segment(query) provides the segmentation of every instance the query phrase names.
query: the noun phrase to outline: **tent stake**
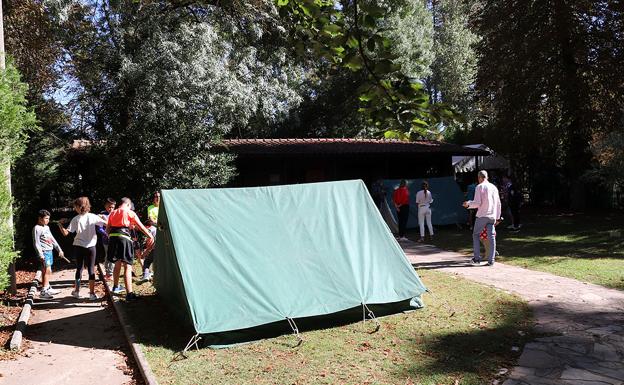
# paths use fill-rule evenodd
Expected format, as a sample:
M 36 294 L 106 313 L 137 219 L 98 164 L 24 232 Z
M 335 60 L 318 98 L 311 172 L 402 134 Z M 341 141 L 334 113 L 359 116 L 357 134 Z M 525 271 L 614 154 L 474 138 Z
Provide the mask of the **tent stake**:
M 293 319 L 286 317 L 287 320 L 290 326 L 293 331 L 293 333 L 298 340 L 298 344 L 293 347 L 297 347 L 299 346 L 303 343 L 303 339 L 300 335 L 299 331 Z
M 381 325 L 379 321 L 374 314 L 368 307 L 365 303 L 362 303 L 363 308 L 363 323 L 365 323 L 367 318 L 367 317 L 374 321 L 376 325 L 376 329 L 369 333 L 370 334 L 376 333 L 380 329 Z
M 186 352 L 192 348 L 194 346 L 198 351 L 199 349 L 198 342 L 200 341 L 202 337 L 198 334 L 192 336 L 191 338 L 183 350 L 175 354 L 172 359 L 172 362 L 179 360 L 179 356 L 185 359 L 188 358 L 186 354 Z

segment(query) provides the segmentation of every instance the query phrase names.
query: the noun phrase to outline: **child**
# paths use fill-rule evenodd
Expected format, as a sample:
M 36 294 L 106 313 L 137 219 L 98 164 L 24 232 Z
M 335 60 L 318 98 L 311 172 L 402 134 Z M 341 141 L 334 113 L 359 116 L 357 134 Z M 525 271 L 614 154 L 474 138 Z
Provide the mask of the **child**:
M 73 243 L 73 251 L 77 266 L 75 277 L 75 289 L 71 293 L 73 297 L 80 298 L 80 282 L 84 265 L 87 265 L 89 277 L 89 290 L 90 294 L 89 299 L 93 301 L 98 300 L 94 290 L 95 282 L 95 274 L 96 246 L 97 241 L 96 226 L 106 225 L 107 221 L 99 216 L 89 212 L 91 207 L 88 197 L 79 197 L 74 202 L 74 210 L 79 214 L 71 220 L 68 228 L 66 230 L 60 222 L 59 227 L 63 235 L 66 236 L 71 232 L 76 234 Z
M 104 254 L 105 280 L 111 280 L 113 272 L 113 264 L 110 259 L 108 255 L 108 242 L 109 240 L 108 235 L 106 232 L 105 226 L 97 226 L 96 229 L 98 233 L 101 236 Z M 110 213 L 114 210 L 116 205 L 116 201 L 111 198 L 107 198 L 104 204 L 104 208 L 105 210 L 100 213 L 100 216 L 107 221 Z
M 153 197 L 153 201 L 152 205 L 149 206 L 147 211 L 148 219 L 150 219 L 153 223 L 155 226 L 157 223 L 159 210 L 160 198 L 160 192 L 156 190 Z
M 130 209 L 132 204 L 129 198 L 123 197 L 119 208 L 113 211 L 109 216 L 107 226 L 107 232 L 109 235 L 109 251 L 112 261 L 115 263 L 113 275 L 113 287 L 112 292 L 119 295 L 124 289 L 119 284 L 119 277 L 123 263 L 124 267 L 124 281 L 126 289 L 126 300 L 133 300 L 137 298 L 136 294 L 132 290 L 132 268 L 134 261 L 134 247 L 129 227 L 134 226 L 147 236 L 146 246 L 149 248 L 153 246 L 154 240 L 152 234 L 142 223 L 134 211 Z
M 50 218 L 50 213 L 46 210 L 40 210 L 38 213 L 38 218 L 37 223 L 33 228 L 33 244 L 42 263 L 42 289 L 40 293 L 40 298 L 50 299 L 54 297 L 52 296 L 59 293 L 59 291 L 52 288 L 49 283 L 50 276 L 52 272 L 53 256 L 53 249 L 56 249 L 61 257 L 63 257 L 64 253 L 50 231 L 48 225 Z
M 142 280 L 147 281 L 151 280 L 152 276 L 150 269 L 150 267 L 153 262 L 154 257 L 153 250 L 153 244 L 151 247 L 146 245 L 141 254 L 141 257 L 144 258 L 143 267 L 143 275 Z M 145 224 L 147 229 L 152 235 L 155 240 L 157 229 L 152 219 L 147 219 Z

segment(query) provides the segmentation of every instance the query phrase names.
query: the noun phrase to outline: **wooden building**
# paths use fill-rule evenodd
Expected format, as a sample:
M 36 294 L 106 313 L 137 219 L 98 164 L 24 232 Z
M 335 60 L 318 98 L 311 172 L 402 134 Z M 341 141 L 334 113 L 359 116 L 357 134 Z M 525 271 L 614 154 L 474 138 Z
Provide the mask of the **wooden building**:
M 369 185 L 377 179 L 408 179 L 453 176 L 452 156 L 469 156 L 488 155 L 485 151 L 437 141 L 421 141 L 407 142 L 395 140 L 355 139 L 334 139 L 307 138 L 309 139 L 234 139 L 224 140 L 219 146 L 221 150 L 236 155 L 235 163 L 238 174 L 230 186 L 243 187 L 354 179 L 362 179 Z

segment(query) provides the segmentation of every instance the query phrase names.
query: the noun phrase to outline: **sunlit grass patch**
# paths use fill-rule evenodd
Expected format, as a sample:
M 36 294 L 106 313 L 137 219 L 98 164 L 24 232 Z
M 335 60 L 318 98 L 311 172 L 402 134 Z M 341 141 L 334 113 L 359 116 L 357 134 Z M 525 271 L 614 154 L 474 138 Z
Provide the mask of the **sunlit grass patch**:
M 614 288 L 624 289 L 624 216 L 620 213 L 572 214 L 558 215 L 550 213 L 533 212 L 526 216 L 525 224 L 519 232 L 510 232 L 502 226 L 498 229 L 497 243 L 500 254 L 499 261 L 527 268 L 551 273 Z M 471 235 L 469 231 L 449 227 L 438 229 L 434 242 L 439 247 L 472 255 Z

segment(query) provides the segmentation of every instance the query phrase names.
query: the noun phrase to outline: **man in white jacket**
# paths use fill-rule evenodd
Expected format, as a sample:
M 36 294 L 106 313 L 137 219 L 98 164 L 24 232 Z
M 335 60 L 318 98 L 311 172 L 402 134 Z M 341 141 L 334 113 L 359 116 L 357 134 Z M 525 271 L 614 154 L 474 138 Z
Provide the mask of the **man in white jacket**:
M 498 188 L 488 181 L 488 175 L 486 171 L 482 170 L 478 174 L 479 183 L 476 188 L 475 193 L 474 200 L 464 202 L 463 207 L 471 209 L 477 209 L 476 219 L 473 230 L 473 243 L 474 255 L 471 261 L 474 264 L 480 264 L 481 259 L 480 254 L 480 243 L 479 236 L 484 227 L 486 228 L 490 246 L 487 257 L 489 266 L 494 265 L 494 258 L 496 251 L 496 243 L 494 226 L 498 224 L 501 219 L 501 205 Z

